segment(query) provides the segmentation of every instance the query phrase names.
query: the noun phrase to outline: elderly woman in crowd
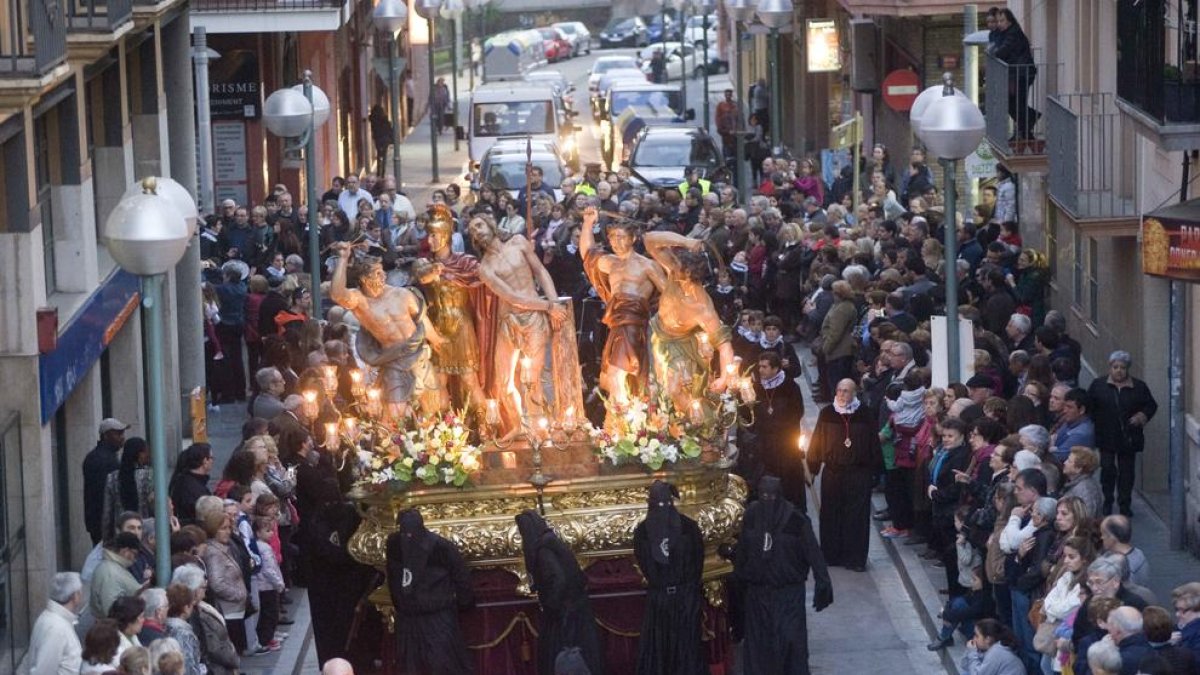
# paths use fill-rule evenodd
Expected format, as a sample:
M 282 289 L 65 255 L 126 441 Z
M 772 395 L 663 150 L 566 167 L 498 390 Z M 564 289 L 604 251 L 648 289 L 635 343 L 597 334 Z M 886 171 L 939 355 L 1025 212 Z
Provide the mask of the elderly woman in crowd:
M 244 621 L 248 600 L 248 592 L 243 567 L 233 548 L 239 545 L 233 541 L 234 529 L 232 521 L 225 511 L 223 503 L 218 505 L 203 499 L 197 508 L 201 524 L 209 538 L 204 560 L 208 578 L 208 588 L 223 619 L 231 640 L 240 654 L 246 650 L 246 637 Z
M 167 588 L 168 607 L 166 629 L 167 635 L 177 643 L 183 655 L 186 675 L 203 675 L 206 671 L 198 637 L 192 627 L 191 622 L 198 600 L 190 589 L 182 584 L 173 584 Z
M 1038 425 L 1028 425 L 1018 430 L 1018 435 L 1020 440 L 1021 448 L 1032 452 L 1040 458 L 1045 459 L 1049 449 L 1051 440 L 1049 432 L 1045 427 Z
M 206 601 L 208 586 L 205 572 L 195 565 L 185 565 L 176 569 L 172 578 L 173 584 L 182 584 L 192 592 L 194 607 L 189 620 L 190 626 L 202 644 L 202 660 L 209 673 L 217 675 L 236 675 L 240 666 L 240 660 L 221 613 Z
M 1071 449 L 1062 469 L 1065 480 L 1062 491 L 1063 496 L 1077 497 L 1083 502 L 1088 519 L 1098 519 L 1105 514 L 1102 510 L 1103 498 L 1100 485 L 1095 475 L 1099 462 L 1099 455 L 1094 449 L 1082 446 L 1076 446 Z

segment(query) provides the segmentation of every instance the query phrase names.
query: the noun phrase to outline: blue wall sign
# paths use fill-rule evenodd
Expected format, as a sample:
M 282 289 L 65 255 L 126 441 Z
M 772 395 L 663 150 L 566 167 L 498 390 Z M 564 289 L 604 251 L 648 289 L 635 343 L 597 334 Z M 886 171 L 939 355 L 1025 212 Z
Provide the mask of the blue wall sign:
M 39 355 L 39 381 L 42 425 L 46 424 L 63 404 L 81 379 L 96 362 L 121 328 L 136 309 L 140 298 L 141 283 L 139 277 L 117 268 L 87 300 L 70 323 L 58 334 L 57 347 L 52 353 Z

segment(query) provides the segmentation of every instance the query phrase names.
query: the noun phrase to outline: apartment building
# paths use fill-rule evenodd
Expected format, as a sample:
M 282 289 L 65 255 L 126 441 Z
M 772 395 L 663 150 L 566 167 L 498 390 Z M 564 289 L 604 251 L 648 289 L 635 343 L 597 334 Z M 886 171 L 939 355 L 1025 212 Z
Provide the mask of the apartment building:
M 113 415 L 132 425 L 128 435 L 144 435 L 142 320 L 139 279 L 116 268 L 104 245 L 105 220 L 130 185 L 145 175 L 171 176 L 186 186 L 196 185 L 194 109 L 187 1 L 183 0 L 2 0 L 0 8 L 0 254 L 0 520 L 0 672 L 11 672 L 26 651 L 31 622 L 44 605 L 49 578 L 59 569 L 78 569 L 91 546 L 83 525 L 81 459 L 97 442 L 99 420 Z M 164 314 L 167 391 L 180 394 L 203 383 L 197 255 L 187 256 L 169 279 Z M 167 402 L 167 438 L 181 438 L 180 396 L 170 395 Z
M 986 63 L 987 136 L 998 156 L 1018 175 L 1021 228 L 1026 244 L 1046 251 L 1052 264 L 1052 305 L 1067 315 L 1071 333 L 1083 346 L 1086 374 L 1105 376 L 1109 352 L 1123 348 L 1134 356 L 1133 374 L 1148 383 L 1161 407 L 1148 428 L 1146 447 L 1138 466 L 1138 486 L 1165 518 L 1168 513 L 1168 328 L 1170 281 L 1143 275 L 1139 224 L 1143 215 L 1188 198 L 1200 197 L 1197 162 L 1193 156 L 1187 174 L 1183 165 L 1200 145 L 1200 92 L 1195 3 L 1166 0 L 1116 3 L 1074 0 L 1052 3 L 1018 0 L 1008 3 L 1032 42 L 1038 67 L 1029 103 L 1038 113 L 1031 141 L 1012 141 L 1013 127 L 1005 106 L 990 103 L 1006 100 L 1008 83 L 1016 69 L 993 58 Z M 1196 486 L 1200 459 L 1200 379 L 1195 365 L 1200 353 L 1194 322 L 1200 302 L 1195 285 L 1184 285 L 1185 400 L 1188 470 L 1182 478 L 1185 486 Z M 1190 546 L 1196 551 L 1200 493 L 1189 493 L 1186 519 Z

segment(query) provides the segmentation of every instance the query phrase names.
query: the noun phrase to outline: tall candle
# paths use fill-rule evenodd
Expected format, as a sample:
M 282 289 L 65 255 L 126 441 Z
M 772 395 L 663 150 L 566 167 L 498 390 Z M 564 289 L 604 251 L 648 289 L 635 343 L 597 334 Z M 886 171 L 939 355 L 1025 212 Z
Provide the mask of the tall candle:
M 693 424 L 703 424 L 704 420 L 703 410 L 699 401 L 697 400 L 693 400 L 690 405 L 690 419 Z
M 325 423 L 325 439 L 324 446 L 328 449 L 335 449 L 338 445 L 338 424 L 334 422 Z
M 500 421 L 500 417 L 498 409 L 498 401 L 495 399 L 487 399 L 485 405 L 485 423 L 489 425 L 497 425 Z
M 531 357 L 524 356 L 520 359 L 521 373 L 521 379 L 522 383 L 528 385 L 534 383 L 536 379 Z
M 379 417 L 382 413 L 382 399 L 381 401 L 382 391 L 378 388 L 372 388 L 367 391 L 367 409 L 369 414 L 374 417 Z
M 348 372 L 351 380 L 351 392 L 354 397 L 359 398 L 364 395 L 363 372 L 358 369 L 353 369 Z
M 305 417 L 309 420 L 314 420 L 317 416 L 319 412 L 319 408 L 317 402 L 318 393 L 314 390 L 306 390 L 302 392 L 303 402 L 303 412 Z
M 352 417 L 348 417 L 343 420 L 346 434 L 352 442 L 357 441 L 359 433 L 358 420 Z

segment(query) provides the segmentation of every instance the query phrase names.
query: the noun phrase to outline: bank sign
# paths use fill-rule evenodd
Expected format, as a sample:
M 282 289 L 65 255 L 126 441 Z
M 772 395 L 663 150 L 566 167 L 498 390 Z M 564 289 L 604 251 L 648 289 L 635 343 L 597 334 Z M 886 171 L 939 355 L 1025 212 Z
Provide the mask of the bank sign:
M 210 69 L 210 117 L 215 120 L 237 120 L 256 119 L 261 116 L 262 98 L 262 89 L 256 53 L 249 50 L 232 50 L 222 53 L 221 58 L 212 62 Z

